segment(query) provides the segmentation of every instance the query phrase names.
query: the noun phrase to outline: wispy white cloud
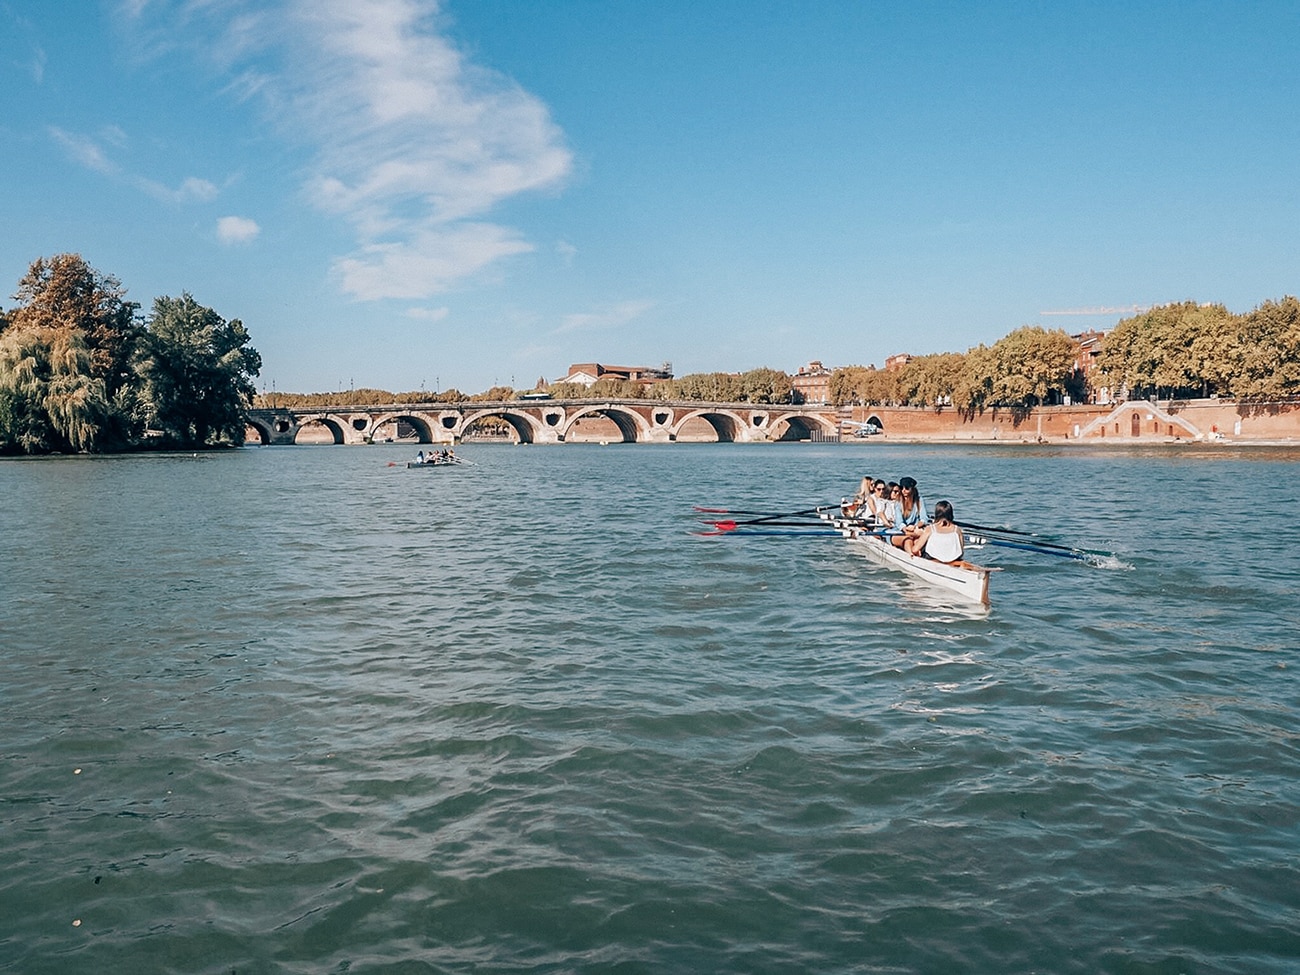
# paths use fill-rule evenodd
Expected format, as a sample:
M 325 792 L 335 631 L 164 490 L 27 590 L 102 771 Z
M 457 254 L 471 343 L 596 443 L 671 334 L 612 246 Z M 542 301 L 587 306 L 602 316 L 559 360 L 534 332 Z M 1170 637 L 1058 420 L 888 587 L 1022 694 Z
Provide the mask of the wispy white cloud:
M 429 298 L 502 258 L 535 249 L 517 230 L 487 221 L 498 205 L 520 194 L 557 188 L 571 172 L 572 157 L 545 104 L 504 75 L 471 60 L 442 30 L 439 0 L 153 0 L 124 0 L 118 11 L 136 37 L 156 55 L 182 43 L 201 44 L 228 78 L 228 90 L 243 98 L 260 98 L 286 137 L 303 143 L 311 157 L 302 189 L 310 204 L 340 217 L 354 229 L 356 247 L 332 265 L 341 289 L 359 299 Z
M 638 318 L 654 306 L 654 302 L 643 300 L 630 300 L 593 312 L 577 313 L 564 316 L 559 327 L 555 331 L 559 333 L 581 330 L 616 328 L 626 324 Z
M 571 170 L 571 156 L 545 105 L 508 79 L 470 61 L 436 28 L 438 5 L 430 0 L 294 0 L 291 7 L 296 39 L 288 107 L 296 123 L 315 135 L 317 152 L 307 193 L 316 206 L 342 215 L 357 230 L 358 250 L 335 263 L 343 289 L 359 298 L 426 297 L 446 290 L 459 280 L 504 257 L 534 249 L 516 230 L 482 221 L 500 203 L 519 194 L 557 186 Z
M 45 49 L 36 41 L 37 33 L 30 20 L 22 16 L 8 3 L 0 0 L 0 60 L 30 76 L 33 82 L 38 85 L 42 84 L 48 59 Z
M 344 291 L 364 300 L 386 298 L 421 299 L 446 290 L 454 283 L 505 256 L 528 251 L 532 247 L 512 230 L 487 223 L 464 222 L 427 228 L 412 228 L 408 239 L 367 243 L 355 255 L 336 259 L 334 267 Z
M 423 307 L 413 307 L 407 309 L 405 313 L 407 317 L 430 322 L 436 322 L 444 319 L 450 314 L 450 309 L 446 307 L 431 308 Z
M 242 244 L 251 242 L 260 234 L 261 228 L 253 219 L 236 216 L 225 216 L 218 219 L 217 224 L 217 239 L 224 244 Z
M 195 177 L 185 178 L 179 186 L 173 188 L 153 179 L 128 172 L 111 157 L 110 149 L 126 149 L 128 140 L 124 131 L 115 126 L 104 126 L 98 138 L 65 130 L 56 126 L 49 126 L 47 130 L 51 138 L 60 145 L 74 162 L 94 172 L 120 180 L 161 201 L 174 204 L 210 201 L 218 195 L 218 187 L 208 180 Z
M 55 126 L 49 126 L 47 130 L 52 139 L 59 144 L 73 161 L 87 169 L 106 175 L 118 175 L 121 169 L 110 160 L 103 148 L 92 138 L 67 131 Z

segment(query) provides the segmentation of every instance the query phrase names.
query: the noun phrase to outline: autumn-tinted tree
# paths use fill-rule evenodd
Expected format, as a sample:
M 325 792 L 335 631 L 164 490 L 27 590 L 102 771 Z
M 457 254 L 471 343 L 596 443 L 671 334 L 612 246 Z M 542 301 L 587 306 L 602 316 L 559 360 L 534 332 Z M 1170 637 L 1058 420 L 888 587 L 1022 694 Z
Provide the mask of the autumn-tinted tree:
M 495 385 L 487 390 L 467 397 L 470 401 L 481 402 L 496 402 L 512 400 L 517 395 L 512 387 L 499 385 Z
M 253 379 L 261 369 L 261 357 L 249 344 L 249 334 L 239 320 L 227 321 L 211 309 L 200 305 L 187 293 L 180 298 L 156 298 L 136 366 L 141 380 L 140 402 L 148 424 L 170 440 L 185 447 L 202 446 L 218 443 L 243 443 L 246 426 L 246 410 L 254 395 Z
M 137 316 L 139 305 L 125 300 L 126 292 L 117 278 L 99 273 L 78 254 L 61 254 L 51 258 L 37 258 L 19 283 L 15 298 L 19 303 L 9 314 L 9 329 L 44 328 L 80 335 L 89 357 L 88 373 L 104 382 L 105 395 L 111 399 L 121 387 L 132 381 L 131 364 L 140 332 Z

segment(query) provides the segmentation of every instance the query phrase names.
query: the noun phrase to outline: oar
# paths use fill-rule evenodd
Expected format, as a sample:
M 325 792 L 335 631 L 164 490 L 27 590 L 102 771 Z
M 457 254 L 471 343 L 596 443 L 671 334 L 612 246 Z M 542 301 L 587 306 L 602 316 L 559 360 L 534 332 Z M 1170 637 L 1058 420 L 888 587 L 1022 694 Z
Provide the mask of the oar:
M 766 527 L 801 527 L 806 528 L 820 526 L 824 527 L 824 522 L 813 520 L 801 520 L 787 521 L 783 520 L 739 521 L 723 520 L 725 521 L 707 521 L 703 523 L 724 531 L 731 531 L 748 528 L 753 526 Z
M 1045 541 L 1019 541 L 1015 539 L 1007 539 L 999 537 L 996 533 L 991 535 L 987 532 L 980 532 L 988 542 L 1015 546 L 1029 550 L 1058 551 L 1080 553 L 1087 556 L 1102 557 L 1113 557 L 1113 553 L 1096 550 L 1087 549 Z
M 1091 554 L 1081 550 L 1068 549 L 1062 546 L 1047 548 L 1034 545 L 993 538 L 984 537 L 983 544 L 1014 549 L 1067 558 L 1079 561 L 1088 562 L 1097 557 L 1109 553 L 1099 553 Z
M 1037 533 L 1020 531 L 1006 528 L 979 525 L 962 521 L 964 522 L 953 522 L 963 528 L 968 528 L 982 533 L 991 532 L 1015 536 L 1030 537 L 1038 537 Z
M 793 530 L 776 530 L 742 528 L 738 529 L 720 529 L 709 531 L 696 531 L 689 533 L 698 536 L 720 536 L 724 535 L 739 536 L 811 536 L 840 537 L 841 533 L 835 530 L 823 529 Z
M 786 512 L 771 512 L 708 508 L 693 506 L 695 511 L 703 513 L 758 516 L 746 523 L 760 523 L 784 518 L 817 513 L 831 505 L 822 504 L 812 508 Z

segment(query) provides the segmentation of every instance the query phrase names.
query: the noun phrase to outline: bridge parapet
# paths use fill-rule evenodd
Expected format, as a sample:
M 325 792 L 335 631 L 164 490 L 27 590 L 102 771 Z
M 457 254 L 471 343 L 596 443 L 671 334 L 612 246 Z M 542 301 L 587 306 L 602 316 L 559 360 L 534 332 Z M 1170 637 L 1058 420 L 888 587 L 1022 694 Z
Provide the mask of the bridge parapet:
M 326 429 L 337 444 L 371 443 L 387 425 L 405 421 L 415 430 L 420 443 L 460 442 L 475 423 L 494 418 L 509 425 L 518 439 L 526 443 L 562 443 L 573 434 L 581 420 L 599 416 L 614 422 L 623 442 L 674 442 L 690 422 L 701 419 L 711 425 L 720 442 L 753 442 L 808 439 L 813 430 L 831 434 L 839 431 L 839 416 L 833 408 L 822 407 L 686 401 L 616 400 L 567 400 L 389 404 L 322 408 L 281 408 L 249 410 L 249 420 L 264 444 L 294 444 L 303 428 L 313 425 Z

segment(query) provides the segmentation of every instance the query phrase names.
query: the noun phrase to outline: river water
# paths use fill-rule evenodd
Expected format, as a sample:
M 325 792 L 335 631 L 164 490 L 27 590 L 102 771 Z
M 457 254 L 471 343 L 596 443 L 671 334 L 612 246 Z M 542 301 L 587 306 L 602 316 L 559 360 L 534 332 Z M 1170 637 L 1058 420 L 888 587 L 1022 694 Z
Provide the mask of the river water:
M 465 446 L 474 467 L 408 472 L 404 446 L 251 448 L 227 453 L 2 461 L 0 482 L 0 970 L 25 973 L 548 972 L 1293 973 L 1300 969 L 1300 769 L 1298 452 L 1178 447 L 1143 450 L 868 445 Z M 998 566 L 989 611 L 954 606 L 910 578 L 869 562 L 833 536 L 694 538 L 692 504 L 781 511 L 839 498 L 865 474 L 917 477 L 928 500 L 952 499 L 960 519 L 1036 531 L 1118 555 L 1106 568 L 1000 548 L 971 554 Z

